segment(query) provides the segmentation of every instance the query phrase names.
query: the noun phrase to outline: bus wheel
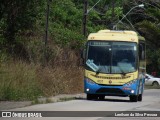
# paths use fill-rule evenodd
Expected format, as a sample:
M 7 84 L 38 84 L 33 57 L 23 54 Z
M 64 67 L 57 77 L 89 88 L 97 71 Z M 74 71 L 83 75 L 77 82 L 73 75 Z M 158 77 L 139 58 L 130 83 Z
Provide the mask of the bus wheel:
M 87 94 L 87 100 L 92 100 L 93 99 L 93 95 L 91 94 Z
M 137 102 L 138 100 L 138 96 L 136 95 L 130 95 L 132 96 L 128 96 L 130 97 L 130 101 L 133 102 Z
M 142 101 L 142 94 L 139 94 L 138 97 L 138 101 Z
M 105 96 L 104 95 L 100 95 L 99 98 L 99 100 L 104 100 L 105 98 Z

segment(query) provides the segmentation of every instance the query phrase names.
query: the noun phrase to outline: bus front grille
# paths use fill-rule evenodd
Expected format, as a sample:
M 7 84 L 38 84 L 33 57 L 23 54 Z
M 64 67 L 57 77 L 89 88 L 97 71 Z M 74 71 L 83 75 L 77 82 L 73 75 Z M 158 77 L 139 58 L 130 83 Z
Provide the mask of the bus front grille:
M 92 74 L 90 75 L 97 78 L 106 79 L 110 79 L 108 80 L 113 79 L 119 79 L 117 80 L 122 79 L 120 80 L 124 79 L 128 79 L 132 77 L 129 75 L 124 76 L 120 77 L 111 77 L 113 76 L 108 77 L 104 76 L 100 76 Z
M 101 93 L 114 94 L 123 94 L 121 95 L 125 94 L 121 89 L 117 88 L 101 88 L 97 90 L 96 93 Z

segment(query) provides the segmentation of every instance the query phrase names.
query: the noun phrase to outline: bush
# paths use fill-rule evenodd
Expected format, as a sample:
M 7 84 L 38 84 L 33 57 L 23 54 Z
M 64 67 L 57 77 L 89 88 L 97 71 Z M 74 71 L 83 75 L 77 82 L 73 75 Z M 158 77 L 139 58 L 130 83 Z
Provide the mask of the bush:
M 25 63 L 21 62 L 13 62 L 13 61 L 6 64 L 4 63 L 1 64 L 0 73 L 1 82 L 0 87 L 0 100 L 32 100 L 36 98 L 41 95 L 42 95 L 42 90 L 41 92 L 38 85 L 38 81 L 36 81 L 36 76 L 35 69 L 34 65 L 29 65 Z

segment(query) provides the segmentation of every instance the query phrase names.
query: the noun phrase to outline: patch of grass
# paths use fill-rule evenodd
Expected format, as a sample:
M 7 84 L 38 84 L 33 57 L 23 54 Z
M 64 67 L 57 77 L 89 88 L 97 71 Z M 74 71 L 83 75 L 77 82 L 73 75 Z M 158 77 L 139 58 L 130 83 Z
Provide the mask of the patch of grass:
M 29 100 L 33 100 L 33 104 L 37 103 L 36 99 L 40 96 L 48 97 L 53 96 L 60 94 L 67 94 L 78 93 L 83 92 L 83 68 L 78 67 L 76 62 L 80 59 L 75 55 L 76 54 L 72 51 L 66 53 L 63 49 L 57 49 L 56 56 L 54 59 L 52 59 L 46 67 L 41 67 L 40 65 L 28 63 L 16 60 L 16 61 L 12 60 L 0 61 L 0 77 L 1 81 L 0 86 L 0 100 Z
M 47 98 L 46 101 L 46 103 L 53 103 L 53 101 L 51 99 Z
M 34 101 L 33 99 L 31 104 L 33 105 L 38 104 L 43 104 L 37 100 L 39 99 L 35 99 Z
M 82 68 L 77 65 L 80 59 L 76 54 L 75 51 L 73 51 L 69 49 L 62 49 L 57 47 L 56 51 L 55 52 L 55 57 L 53 60 L 49 61 L 50 64 L 51 65 L 42 69 L 41 66 L 38 70 L 37 68 L 37 78 L 39 81 L 40 87 L 43 92 L 44 95 L 48 97 L 49 96 L 54 96 L 60 94 L 67 94 L 78 93 L 83 92 L 83 76 L 84 76 L 83 72 L 83 68 Z
M 12 62 L 2 63 L 1 66 L 0 71 L 4 71 L 2 72 L 0 72 L 1 83 L 0 86 L 0 100 L 32 100 L 36 98 L 41 95 L 42 95 L 42 91 L 40 89 L 38 85 L 38 81 L 36 81 L 36 69 L 34 65 L 29 65 L 22 62 L 18 62 L 14 63 L 12 60 Z
M 53 103 L 56 102 L 61 102 L 73 100 L 77 99 L 74 97 L 61 97 L 63 98 L 59 98 L 54 100 L 54 98 L 45 98 L 42 100 L 36 99 L 32 101 L 32 105 L 39 104 Z
M 39 69 L 37 75 L 39 75 L 38 77 L 40 86 L 42 91 L 45 96 L 54 96 L 60 94 L 67 94 L 78 93 L 83 92 L 83 73 L 82 69 L 76 68 L 68 68 L 60 66 L 58 69 L 58 67 L 54 69 L 48 68 L 43 69 Z
M 74 100 L 76 98 L 74 97 L 63 97 L 65 98 L 60 98 L 60 100 L 61 102 L 66 101 Z

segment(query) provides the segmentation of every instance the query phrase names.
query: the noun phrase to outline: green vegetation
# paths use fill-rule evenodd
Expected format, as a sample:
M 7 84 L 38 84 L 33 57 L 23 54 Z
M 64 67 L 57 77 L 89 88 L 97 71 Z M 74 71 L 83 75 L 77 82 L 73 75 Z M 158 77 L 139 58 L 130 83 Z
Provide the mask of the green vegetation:
M 36 1 L 28 0 L 1 0 L 0 11 L 0 100 L 36 100 L 40 96 L 52 96 L 63 93 L 74 93 L 83 92 L 83 71 L 80 65 L 80 49 L 84 44 L 86 38 L 82 35 L 83 0 L 55 0 L 50 2 L 49 25 L 49 37 L 47 47 L 44 46 L 44 42 L 46 18 L 46 12 L 47 0 L 34 0 Z M 131 11 L 127 18 L 122 21 L 124 25 L 120 24 L 118 26 L 119 29 L 123 29 L 136 30 L 141 35 L 145 37 L 147 41 L 147 64 L 148 72 L 156 71 L 160 71 L 160 46 L 159 42 L 160 34 L 160 2 L 157 0 L 129 0 L 101 0 L 87 16 L 87 34 L 103 29 L 112 29 L 113 25 L 117 23 L 132 7 L 142 3 L 145 5 L 145 9 L 141 8 L 137 8 Z M 88 0 L 89 4 L 89 9 L 96 3 L 95 0 Z M 45 67 L 44 64 L 44 50 L 46 53 Z M 133 28 L 130 23 L 135 27 Z
M 0 71 L 1 71 L 0 76 L 1 80 L 0 89 L 0 99 L 3 100 L 23 100 L 27 99 L 30 100 L 34 99 L 41 94 L 41 91 L 39 87 L 38 86 L 38 81 L 35 81 L 36 73 L 36 68 L 32 65 L 25 64 L 24 62 L 20 62 L 15 64 L 11 63 L 10 64 L 8 60 L 8 63 L 6 64 L 1 64 Z
M 61 98 L 60 100 L 61 102 L 66 101 L 74 100 L 76 98 L 74 97 L 71 97 L 67 98 Z

